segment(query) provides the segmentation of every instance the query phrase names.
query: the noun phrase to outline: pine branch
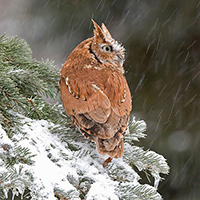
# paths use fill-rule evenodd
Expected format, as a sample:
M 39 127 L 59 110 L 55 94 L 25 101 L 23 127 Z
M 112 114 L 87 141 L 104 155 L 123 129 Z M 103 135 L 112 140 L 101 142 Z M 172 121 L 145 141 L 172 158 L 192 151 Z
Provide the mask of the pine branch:
M 152 151 L 147 150 L 147 151 L 143 150 L 143 148 L 135 146 L 134 145 L 134 141 L 140 141 L 137 139 L 142 138 L 143 138 L 147 135 L 143 133 L 146 131 L 146 123 L 142 120 L 140 120 L 136 121 L 134 116 L 129 125 L 129 131 L 127 135 L 125 135 L 125 146 L 124 161 L 131 165 L 135 165 L 138 169 L 140 171 L 149 171 L 150 173 L 154 178 L 154 185 L 157 189 L 159 183 L 162 178 L 160 177 L 160 173 L 167 174 L 169 173 L 169 167 L 167 163 L 165 158 L 163 156 L 156 153 Z
M 112 179 L 113 180 L 121 182 L 134 182 L 139 180 L 140 178 L 138 174 L 127 164 L 123 162 L 116 161 L 115 163 L 114 161 L 108 165 L 106 169 L 107 169 L 109 175 Z
M 119 186 L 118 190 L 120 198 L 121 199 L 128 199 L 141 200 L 162 200 L 162 198 L 160 194 L 159 194 L 155 188 L 146 184 L 144 185 L 136 184 L 124 183 Z
M 9 121 L 11 127 L 16 125 L 11 118 L 10 122 L 9 120 L 9 111 L 17 111 L 23 115 L 29 105 L 29 99 L 36 98 L 41 100 L 43 95 L 53 98 L 57 95 L 58 91 L 58 86 L 59 74 L 58 69 L 53 66 L 53 62 L 48 60 L 37 61 L 34 59 L 32 59 L 32 52 L 28 44 L 23 40 L 16 37 L 12 38 L 5 37 L 3 34 L 0 38 L 0 72 L 1 70 L 0 79 L 0 111 L 2 120 L 1 124 L 6 126 L 5 121 L 8 121 Z
M 139 141 L 140 138 L 145 138 L 146 136 L 147 135 L 143 132 L 145 132 L 147 128 L 146 123 L 142 120 L 137 120 L 136 122 L 135 116 L 132 116 L 131 120 L 130 118 L 129 127 L 128 133 L 129 134 L 125 135 L 125 142 L 132 143 L 135 141 Z

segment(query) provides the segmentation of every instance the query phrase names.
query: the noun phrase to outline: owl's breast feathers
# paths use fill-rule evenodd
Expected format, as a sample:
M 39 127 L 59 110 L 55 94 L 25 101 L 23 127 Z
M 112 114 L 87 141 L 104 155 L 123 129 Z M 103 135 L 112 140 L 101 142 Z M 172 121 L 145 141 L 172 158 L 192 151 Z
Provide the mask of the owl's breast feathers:
M 62 100 L 67 114 L 73 118 L 75 123 L 84 134 L 97 143 L 97 148 L 101 154 L 108 154 L 112 157 L 121 157 L 123 153 L 123 142 L 122 138 L 125 133 L 131 109 L 131 95 L 125 78 L 122 73 L 111 66 L 106 66 L 98 62 L 88 51 L 90 44 L 84 41 L 70 54 L 61 71 L 60 88 Z M 85 48 L 79 48 L 85 46 Z

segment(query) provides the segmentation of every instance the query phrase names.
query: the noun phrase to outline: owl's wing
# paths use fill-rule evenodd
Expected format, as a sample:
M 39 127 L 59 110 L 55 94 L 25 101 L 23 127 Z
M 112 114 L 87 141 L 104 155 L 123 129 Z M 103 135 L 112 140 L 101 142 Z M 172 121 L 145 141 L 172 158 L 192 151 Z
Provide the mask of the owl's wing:
M 108 78 L 106 84 L 105 92 L 109 97 L 111 103 L 111 107 L 114 112 L 116 115 L 121 117 L 125 116 L 129 116 L 129 114 L 132 108 L 131 95 L 128 85 L 124 76 L 121 74 L 117 72 L 113 72 Z
M 61 77 L 60 84 L 60 88 L 62 100 L 67 114 L 71 116 L 83 114 L 88 118 L 94 120 L 95 122 L 102 123 L 106 122 L 110 114 L 110 108 L 111 106 L 110 101 L 103 91 L 97 85 L 93 84 L 89 81 L 86 79 L 79 79 L 76 77 L 71 76 L 73 77 Z

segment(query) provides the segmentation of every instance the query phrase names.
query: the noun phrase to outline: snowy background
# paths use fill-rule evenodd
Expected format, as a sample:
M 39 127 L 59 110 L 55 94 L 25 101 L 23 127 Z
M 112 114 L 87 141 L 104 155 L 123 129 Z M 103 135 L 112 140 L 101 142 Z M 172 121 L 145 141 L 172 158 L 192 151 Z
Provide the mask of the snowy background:
M 0 0 L 0 34 L 5 32 L 11 36 L 17 35 L 25 39 L 30 45 L 33 51 L 33 56 L 40 60 L 41 57 L 53 59 L 58 67 L 61 67 L 70 51 L 79 43 L 92 35 L 91 17 L 99 23 L 104 22 L 108 27 L 114 37 L 123 43 L 127 50 L 127 58 L 125 63 L 125 67 L 127 72 L 126 76 L 133 94 L 133 112 L 137 117 L 145 120 L 148 125 L 147 139 L 141 141 L 140 145 L 160 153 L 167 159 L 171 169 L 170 174 L 165 181 L 160 183 L 159 191 L 165 199 L 176 200 L 195 200 L 199 199 L 200 193 L 200 159 L 199 155 L 200 141 L 200 91 L 200 4 L 200 0 L 172 0 L 166 1 L 154 0 L 150 1 L 146 0 L 126 0 L 122 1 L 116 0 L 111 1 L 107 0 L 94 1 L 90 0 L 46 0 L 42 1 L 38 0 Z

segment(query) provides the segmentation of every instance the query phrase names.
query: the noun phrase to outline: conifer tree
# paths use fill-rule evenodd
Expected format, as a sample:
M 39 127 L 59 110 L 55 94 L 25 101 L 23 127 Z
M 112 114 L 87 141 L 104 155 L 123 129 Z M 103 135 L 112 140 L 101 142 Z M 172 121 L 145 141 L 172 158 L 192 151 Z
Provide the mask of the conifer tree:
M 57 103 L 53 105 L 44 100 L 44 97 L 56 98 L 59 94 L 58 88 L 59 72 L 58 68 L 54 66 L 52 61 L 46 60 L 38 61 L 32 58 L 32 53 L 28 44 L 23 40 L 16 37 L 10 38 L 3 35 L 0 38 L 0 199 L 22 199 L 26 200 L 30 199 L 34 200 L 72 199 L 85 199 L 90 200 L 109 199 L 114 200 L 121 199 L 125 200 L 134 199 L 150 199 L 155 200 L 163 199 L 157 190 L 161 178 L 160 174 L 168 174 L 169 168 L 164 157 L 152 151 L 135 146 L 134 142 L 146 137 L 145 131 L 146 127 L 145 121 L 139 120 L 137 121 L 134 117 L 130 120 L 129 131 L 125 137 L 125 150 L 123 159 L 115 159 L 104 168 L 101 166 L 103 159 L 97 152 L 93 143 L 87 140 L 77 132 L 75 128 L 71 126 L 71 121 L 66 116 L 63 108 L 61 104 Z M 148 182 L 144 184 L 139 183 L 140 176 L 133 170 L 134 165 L 138 170 L 150 174 L 154 179 L 154 184 Z

